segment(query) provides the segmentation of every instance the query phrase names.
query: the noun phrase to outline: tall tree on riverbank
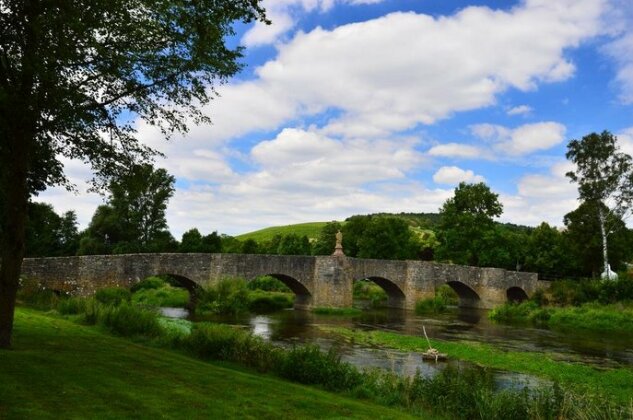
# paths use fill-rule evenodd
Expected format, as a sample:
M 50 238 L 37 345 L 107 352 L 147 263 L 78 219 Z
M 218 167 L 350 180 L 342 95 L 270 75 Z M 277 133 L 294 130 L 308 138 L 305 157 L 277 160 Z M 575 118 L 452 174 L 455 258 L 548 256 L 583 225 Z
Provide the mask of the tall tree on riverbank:
M 578 183 L 579 194 L 581 201 L 590 204 L 597 218 L 602 242 L 602 255 L 604 272 L 609 274 L 608 238 L 617 228 L 617 224 L 609 221 L 625 219 L 633 203 L 633 160 L 630 155 L 621 152 L 618 146 L 616 137 L 606 130 L 600 134 L 594 133 L 585 136 L 580 140 L 571 140 L 568 145 L 567 158 L 576 165 L 576 169 L 566 174 L 572 181 Z
M 187 121 L 206 122 L 209 118 L 198 108 L 214 97 L 213 83 L 226 81 L 240 69 L 241 48 L 228 48 L 224 41 L 234 33 L 232 22 L 266 21 L 259 0 L 203 0 L 182 2 L 173 0 L 76 0 L 72 2 L 45 0 L 3 0 L 0 6 L 0 161 L 0 349 L 10 347 L 16 294 L 24 251 L 25 223 L 29 197 L 51 185 L 69 183 L 64 175 L 61 158 L 78 159 L 90 163 L 98 176 L 106 178 L 130 166 L 132 161 L 148 159 L 153 151 L 136 140 L 134 128 L 138 118 L 160 127 L 165 135 L 187 129 Z
M 484 239 L 492 233 L 495 228 L 493 218 L 502 215 L 503 207 L 498 198 L 498 194 L 493 193 L 485 183 L 468 184 L 463 182 L 454 190 L 454 196 L 446 201 L 440 210 L 441 221 L 439 228 L 439 236 L 440 244 L 436 251 L 436 259 L 447 259 L 459 264 L 465 264 L 477 266 L 480 264 L 480 259 L 485 243 Z

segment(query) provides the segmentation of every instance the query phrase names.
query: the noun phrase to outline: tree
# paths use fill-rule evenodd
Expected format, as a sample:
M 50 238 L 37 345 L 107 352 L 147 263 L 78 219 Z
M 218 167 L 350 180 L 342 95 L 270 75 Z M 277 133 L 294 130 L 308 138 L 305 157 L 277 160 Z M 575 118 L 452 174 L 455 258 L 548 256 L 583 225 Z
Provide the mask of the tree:
M 604 131 L 600 134 L 592 133 L 585 136 L 580 140 L 570 140 L 566 156 L 570 161 L 576 165 L 576 169 L 566 174 L 573 182 L 577 182 L 581 201 L 590 203 L 597 216 L 601 236 L 603 269 L 605 273 L 609 274 L 608 238 L 617 228 L 608 221 L 625 218 L 633 203 L 633 159 L 627 154 L 620 152 L 617 142 L 617 138 L 608 131 Z
M 28 204 L 28 220 L 26 226 L 26 256 L 31 257 L 45 257 L 71 255 L 75 255 L 78 237 L 76 215 L 71 211 L 65 213 L 61 216 L 58 215 L 50 204 L 33 202 Z
M 336 234 L 342 227 L 340 223 L 335 221 L 333 221 L 326 224 L 321 230 L 313 246 L 313 251 L 314 255 L 332 255 L 336 244 Z
M 616 270 L 623 267 L 623 263 L 631 256 L 631 233 L 626 227 L 624 221 L 608 210 L 602 203 L 584 202 L 575 210 L 565 215 L 564 222 L 566 228 L 564 235 L 567 251 L 566 260 L 571 263 L 570 269 L 574 275 L 585 276 L 595 276 L 600 274 L 603 269 L 602 238 L 599 218 L 595 216 L 601 212 L 594 207 L 597 205 L 602 206 L 602 212 L 607 216 L 606 224 L 612 232 L 609 236 L 609 252 L 608 256 L 610 265 Z
M 454 196 L 446 201 L 440 210 L 441 219 L 439 229 L 440 244 L 436 251 L 437 258 L 450 260 L 456 263 L 478 266 L 480 262 L 480 255 L 484 247 L 484 237 L 494 230 L 493 218 L 502 215 L 503 207 L 498 199 L 498 195 L 490 191 L 489 187 L 483 183 L 469 184 L 461 182 L 454 192 Z
M 106 179 L 137 160 L 149 159 L 153 151 L 136 140 L 134 128 L 138 118 L 159 127 L 165 135 L 187 130 L 187 121 L 206 122 L 210 119 L 199 108 L 215 95 L 214 84 L 226 81 L 240 69 L 241 48 L 230 48 L 224 42 L 234 34 L 233 21 L 266 20 L 259 0 L 206 0 L 190 1 L 160 0 L 78 0 L 62 3 L 50 0 L 3 0 L 0 6 L 0 185 L 0 349 L 10 347 L 16 294 L 24 250 L 25 226 L 29 197 L 51 185 L 69 183 L 64 175 L 61 158 L 79 159 L 90 163 L 99 179 Z
M 113 179 L 109 184 L 110 197 L 108 201 L 125 235 L 125 240 L 129 243 L 132 250 L 143 251 L 160 236 L 164 236 L 164 232 L 168 228 L 165 213 L 168 201 L 174 192 L 175 178 L 167 173 L 165 169 L 155 169 L 149 163 L 141 165 L 133 165 L 129 171 Z
M 524 270 L 536 272 L 542 277 L 552 276 L 559 277 L 572 273 L 573 259 L 564 237 L 560 231 L 546 223 L 543 222 L 531 232 L 527 240 L 525 253 Z
M 181 240 L 179 248 L 179 252 L 188 253 L 196 253 L 203 252 L 202 236 L 197 228 L 193 228 L 182 234 Z
M 412 259 L 416 258 L 419 250 L 421 250 L 421 245 L 417 237 L 409 227 L 408 223 L 402 219 L 391 217 L 373 217 L 358 242 L 358 258 L 365 258 L 388 259 Z

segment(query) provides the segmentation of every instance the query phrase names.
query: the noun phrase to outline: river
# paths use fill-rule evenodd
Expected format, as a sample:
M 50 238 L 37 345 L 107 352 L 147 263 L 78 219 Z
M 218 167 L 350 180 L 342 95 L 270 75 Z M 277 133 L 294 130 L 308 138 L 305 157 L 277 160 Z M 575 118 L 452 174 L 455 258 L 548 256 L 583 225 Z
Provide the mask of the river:
M 412 375 L 419 370 L 424 376 L 434 375 L 448 363 L 423 361 L 417 353 L 359 346 L 340 341 L 321 330 L 318 326 L 336 326 L 369 330 L 376 329 L 423 337 L 422 326 L 426 328 L 428 335 L 433 338 L 455 341 L 467 341 L 488 343 L 503 349 L 546 353 L 556 360 L 587 364 L 602 367 L 633 366 L 633 337 L 627 337 L 574 332 L 568 333 L 533 327 L 500 325 L 490 321 L 485 310 L 453 308 L 447 313 L 421 316 L 409 311 L 390 309 L 365 310 L 360 316 L 344 317 L 316 314 L 304 311 L 286 310 L 264 315 L 248 314 L 235 317 L 193 317 L 193 321 L 215 321 L 240 326 L 265 339 L 286 346 L 298 343 L 314 343 L 325 349 L 335 345 L 340 348 L 343 359 L 359 367 L 379 367 L 404 375 Z M 529 386 L 542 382 L 534 377 L 510 372 L 497 371 L 495 377 L 501 387 Z M 171 311 L 171 316 L 182 317 L 188 314 L 182 310 Z M 451 360 L 448 364 L 466 364 Z

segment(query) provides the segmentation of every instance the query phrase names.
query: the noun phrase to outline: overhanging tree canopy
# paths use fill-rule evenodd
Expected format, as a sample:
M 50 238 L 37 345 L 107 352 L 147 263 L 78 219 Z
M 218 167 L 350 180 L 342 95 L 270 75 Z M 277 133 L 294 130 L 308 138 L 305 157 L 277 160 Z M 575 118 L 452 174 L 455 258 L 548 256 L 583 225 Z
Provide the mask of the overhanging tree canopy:
M 241 48 L 228 48 L 225 38 L 234 35 L 233 22 L 265 21 L 264 11 L 256 0 L 0 0 L 0 348 L 10 345 L 15 296 L 24 248 L 24 226 L 28 197 L 53 184 L 67 184 L 60 158 L 78 159 L 90 163 L 98 176 L 107 177 L 134 160 L 149 158 L 153 152 L 134 138 L 134 122 L 139 118 L 160 127 L 164 134 L 186 130 L 189 119 L 197 123 L 209 120 L 198 107 L 208 102 L 214 94 L 213 86 L 226 80 L 240 69 Z

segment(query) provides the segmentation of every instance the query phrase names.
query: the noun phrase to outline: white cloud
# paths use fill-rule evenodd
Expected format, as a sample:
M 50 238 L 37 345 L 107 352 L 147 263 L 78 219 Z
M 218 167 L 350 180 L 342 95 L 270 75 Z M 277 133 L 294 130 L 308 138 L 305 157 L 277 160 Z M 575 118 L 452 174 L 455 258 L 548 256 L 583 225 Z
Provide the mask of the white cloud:
M 563 216 L 578 207 L 579 203 L 577 199 L 578 195 L 577 186 L 571 182 L 564 174 L 573 169 L 573 164 L 567 161 L 559 161 L 551 166 L 548 174 L 526 174 L 518 182 L 516 195 L 505 194 L 500 197 L 504 205 L 504 212 L 502 220 L 514 223 L 518 223 L 535 226 L 544 221 L 556 226 L 562 226 Z
M 546 150 L 560 143 L 564 140 L 566 129 L 564 125 L 554 122 L 542 122 L 538 123 L 526 124 L 513 129 L 493 124 L 479 124 L 471 126 L 471 132 L 476 136 L 492 143 L 492 149 L 500 153 L 512 156 L 526 155 L 541 150 Z
M 618 139 L 618 144 L 620 145 L 621 151 L 632 156 L 633 156 L 633 127 L 629 127 L 620 131 L 620 132 L 615 135 Z
M 438 157 L 458 158 L 469 159 L 473 159 L 488 158 L 488 152 L 480 148 L 466 144 L 454 143 L 446 143 L 434 146 L 429 149 L 427 153 L 431 156 Z
M 261 3 L 266 10 L 267 17 L 271 22 L 270 26 L 260 22 L 255 23 L 252 28 L 247 31 L 242 38 L 241 42 L 248 47 L 253 47 L 261 45 L 271 44 L 275 42 L 297 25 L 297 16 L 302 13 L 315 11 L 322 12 L 327 12 L 338 3 L 356 5 L 376 4 L 385 0 L 265 0 Z
M 511 116 L 520 115 L 526 115 L 531 114 L 533 110 L 530 106 L 526 105 L 519 105 L 521 106 L 516 106 L 511 108 L 507 111 L 507 115 Z
M 482 176 L 473 174 L 475 173 L 471 170 L 464 170 L 455 166 L 444 166 L 437 171 L 433 176 L 434 182 L 438 184 L 454 185 L 463 182 L 473 183 L 480 182 L 484 182 L 485 180 Z

